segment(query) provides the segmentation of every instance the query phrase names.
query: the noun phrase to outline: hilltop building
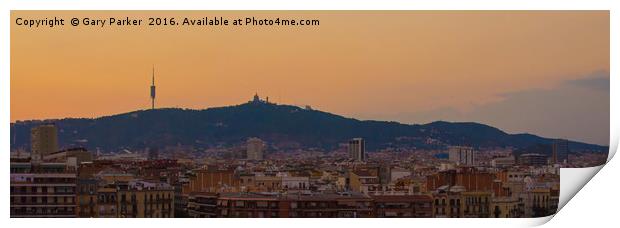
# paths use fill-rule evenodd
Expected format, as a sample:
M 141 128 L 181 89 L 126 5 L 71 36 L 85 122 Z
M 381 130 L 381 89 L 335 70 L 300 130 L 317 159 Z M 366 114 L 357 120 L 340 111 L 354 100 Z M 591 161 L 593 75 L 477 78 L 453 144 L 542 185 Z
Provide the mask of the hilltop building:
M 257 92 L 253 97 L 248 103 L 253 104 L 276 104 L 269 101 L 269 96 L 265 97 L 265 99 L 261 99 Z

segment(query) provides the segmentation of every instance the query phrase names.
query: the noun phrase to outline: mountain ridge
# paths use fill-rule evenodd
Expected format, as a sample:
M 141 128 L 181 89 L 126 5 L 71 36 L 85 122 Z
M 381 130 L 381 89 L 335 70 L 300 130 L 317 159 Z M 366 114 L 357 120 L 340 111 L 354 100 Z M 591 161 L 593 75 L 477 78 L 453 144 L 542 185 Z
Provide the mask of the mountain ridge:
M 209 108 L 200 110 L 175 108 L 168 108 L 141 110 L 94 118 L 73 118 L 21 121 L 11 123 L 11 150 L 30 147 L 30 128 L 45 122 L 52 122 L 59 127 L 59 145 L 66 147 L 81 146 L 91 150 L 99 148 L 105 151 L 114 151 L 124 149 L 142 149 L 148 147 L 162 147 L 178 145 L 186 145 L 203 148 L 240 145 L 249 137 L 259 137 L 275 148 L 285 150 L 299 148 L 316 148 L 328 151 L 336 149 L 350 138 L 359 137 L 365 138 L 369 151 L 390 148 L 438 149 L 450 145 L 467 145 L 479 148 L 504 147 L 524 148 L 538 144 L 550 144 L 553 139 L 541 137 L 529 133 L 509 134 L 493 126 L 472 122 L 457 122 L 437 121 L 425 124 L 405 124 L 394 121 L 360 120 L 317 110 L 289 105 L 285 105 L 254 101 L 237 105 Z M 570 149 L 590 151 L 605 151 L 609 147 L 573 141 L 569 141 Z

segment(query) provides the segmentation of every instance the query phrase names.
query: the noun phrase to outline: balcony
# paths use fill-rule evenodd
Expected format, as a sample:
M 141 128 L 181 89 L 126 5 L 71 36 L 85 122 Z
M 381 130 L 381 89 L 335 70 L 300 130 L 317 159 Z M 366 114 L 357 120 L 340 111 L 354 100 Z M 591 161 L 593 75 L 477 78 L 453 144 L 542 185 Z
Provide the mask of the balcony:
M 43 202 L 30 202 L 26 201 L 28 202 L 15 202 L 11 203 L 10 207 L 77 207 L 77 204 L 74 202 L 60 202 L 56 203 L 50 202 L 45 203 Z
M 12 191 L 11 196 L 21 197 L 22 196 L 69 196 L 69 197 L 77 195 L 74 193 L 76 192 L 24 192 L 21 191 L 17 192 L 13 192 Z

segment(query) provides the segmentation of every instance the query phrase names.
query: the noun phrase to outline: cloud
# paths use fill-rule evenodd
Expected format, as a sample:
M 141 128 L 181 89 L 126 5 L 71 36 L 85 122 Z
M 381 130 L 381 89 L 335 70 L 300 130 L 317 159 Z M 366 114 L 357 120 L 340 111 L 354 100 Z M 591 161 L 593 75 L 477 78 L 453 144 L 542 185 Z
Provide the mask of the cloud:
M 586 78 L 571 80 L 566 82 L 567 84 L 579 87 L 588 88 L 598 90 L 609 93 L 610 89 L 610 79 L 609 74 L 608 72 L 604 72 L 600 71 L 602 72 L 597 72 L 593 74 Z
M 529 133 L 552 138 L 565 138 L 573 140 L 604 145 L 609 145 L 609 118 L 610 112 L 609 73 L 598 72 L 573 80 L 567 80 L 550 89 L 534 89 L 502 94 L 499 101 L 482 105 L 478 105 L 467 111 L 462 111 L 448 107 L 444 107 L 428 111 L 409 113 L 399 113 L 391 115 L 374 116 L 374 118 L 395 120 L 406 123 L 426 123 L 438 120 L 453 121 L 473 121 L 491 125 L 510 133 Z

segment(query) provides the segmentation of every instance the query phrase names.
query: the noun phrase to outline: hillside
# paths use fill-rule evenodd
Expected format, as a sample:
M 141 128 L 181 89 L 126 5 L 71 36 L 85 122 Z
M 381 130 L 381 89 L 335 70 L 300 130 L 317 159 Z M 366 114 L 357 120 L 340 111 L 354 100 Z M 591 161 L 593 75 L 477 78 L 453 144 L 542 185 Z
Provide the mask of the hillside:
M 143 110 L 92 119 L 80 118 L 73 118 L 54 120 L 23 121 L 11 124 L 11 149 L 30 147 L 30 128 L 45 122 L 54 122 L 59 129 L 60 145 L 64 147 L 83 146 L 91 150 L 99 148 L 105 151 L 112 151 L 122 149 L 141 149 L 147 146 L 159 147 L 181 145 L 200 147 L 226 146 L 237 145 L 243 142 L 249 137 L 259 137 L 268 143 L 281 149 L 314 147 L 328 150 L 335 149 L 342 143 L 353 137 L 365 137 L 368 150 L 373 150 L 391 147 L 412 148 L 441 148 L 447 145 L 467 145 L 478 147 L 511 146 L 519 149 L 538 144 L 548 144 L 552 140 L 529 134 L 508 134 L 496 128 L 478 123 L 465 123 L 437 122 L 421 125 L 412 125 L 382 121 L 362 121 L 316 110 L 304 109 L 294 106 L 256 102 L 233 106 L 212 108 L 202 110 L 168 109 Z M 607 152 L 607 147 L 570 141 L 570 149 Z

